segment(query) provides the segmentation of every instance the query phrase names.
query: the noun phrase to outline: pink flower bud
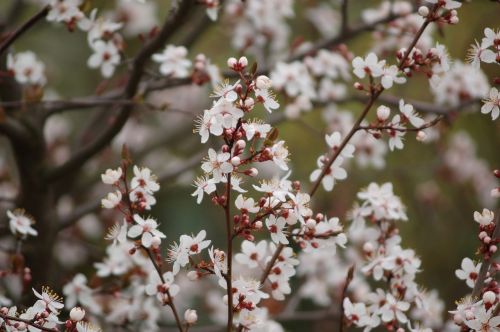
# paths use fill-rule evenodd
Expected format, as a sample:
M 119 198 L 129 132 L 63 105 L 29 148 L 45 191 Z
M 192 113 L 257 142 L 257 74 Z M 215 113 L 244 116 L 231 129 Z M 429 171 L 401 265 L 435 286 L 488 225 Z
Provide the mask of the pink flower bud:
M 231 57 L 227 60 L 227 64 L 229 68 L 234 68 L 238 62 L 236 58 L 232 57 Z
M 452 16 L 450 19 L 450 24 L 458 24 L 459 20 L 460 19 L 456 16 Z
M 254 229 L 258 230 L 261 229 L 262 229 L 263 225 L 262 221 L 259 220 L 257 221 L 253 224 Z
M 317 224 L 315 220 L 311 219 L 308 219 L 306 223 L 306 227 L 310 229 L 314 229 L 315 228 Z
M 421 130 L 417 132 L 416 139 L 417 141 L 421 142 L 425 141 L 426 137 L 427 139 L 427 134 L 423 131 Z
M 368 253 L 372 253 L 374 249 L 374 247 L 372 243 L 370 242 L 365 242 L 363 246 L 363 251 L 368 254 Z
M 483 241 L 485 244 L 489 244 L 491 241 L 491 237 L 487 236 L 485 237 L 484 237 Z
M 185 321 L 190 325 L 191 325 L 197 322 L 198 318 L 196 310 L 188 309 L 187 309 L 184 314 Z
M 233 166 L 237 166 L 240 165 L 241 161 L 242 160 L 238 157 L 236 156 L 231 159 L 231 163 Z
M 254 107 L 255 103 L 254 99 L 249 97 L 249 98 L 246 99 L 244 105 L 246 108 L 251 109 Z
M 487 235 L 487 233 L 485 231 L 481 231 L 478 236 L 480 240 L 483 240 Z
M 244 56 L 243 56 L 238 60 L 238 64 L 243 68 L 245 68 L 248 64 L 248 59 Z
M 74 307 L 70 312 L 70 319 L 73 321 L 82 321 L 85 316 L 85 311 L 83 308 L 79 307 Z
M 383 122 L 387 120 L 389 118 L 390 114 L 390 109 L 387 107 L 383 105 L 382 105 L 377 108 L 377 117 L 379 121 Z
M 244 149 L 246 146 L 246 142 L 243 140 L 238 140 L 236 143 L 236 147 L 239 149 Z
M 495 253 L 497 250 L 498 249 L 496 245 L 491 245 L 489 248 L 490 253 Z
M 258 175 L 258 171 L 256 168 L 252 168 L 245 172 L 245 174 L 247 174 L 249 176 L 254 177 Z
M 422 6 L 418 8 L 418 13 L 423 17 L 427 17 L 429 13 L 429 8 L 425 6 Z
M 364 88 L 364 86 L 359 82 L 355 82 L 354 84 L 354 88 L 358 90 L 363 90 Z
M 488 291 L 484 293 L 482 298 L 484 302 L 485 303 L 489 304 L 493 304 L 496 300 L 496 295 L 495 293 L 491 291 Z

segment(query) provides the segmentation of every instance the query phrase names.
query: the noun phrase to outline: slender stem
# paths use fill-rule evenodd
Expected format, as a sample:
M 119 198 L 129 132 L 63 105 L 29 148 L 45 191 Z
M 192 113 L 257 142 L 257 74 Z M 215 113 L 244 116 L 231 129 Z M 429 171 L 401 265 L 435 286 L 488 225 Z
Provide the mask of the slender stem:
M 418 127 L 414 128 L 395 127 L 394 125 L 374 126 L 369 125 L 367 126 L 360 126 L 359 125 L 358 130 L 392 130 L 402 132 L 418 131 L 426 129 L 431 127 L 435 125 L 441 121 L 445 116 L 441 115 L 430 121 Z
M 128 207 L 129 213 L 132 218 L 135 210 L 130 199 L 129 193 L 129 189 L 127 181 L 127 175 L 128 161 L 125 161 L 122 167 L 123 171 L 123 182 L 126 195 L 123 196 Z M 169 300 L 168 304 L 171 309 L 175 319 L 178 328 L 180 332 L 184 332 L 184 330 L 175 305 L 173 301 L 173 298 L 167 288 L 166 293 L 168 296 Z M 157 263 L 155 258 L 149 248 L 147 248 L 141 245 L 141 248 L 147 253 L 149 258 L 153 265 L 162 283 L 165 284 L 165 280 L 160 267 Z
M 49 11 L 50 7 L 48 5 L 44 7 L 37 13 L 28 20 L 8 37 L 0 46 L 0 58 L 6 50 L 19 38 L 32 27 L 40 20 L 46 16 Z
M 340 300 L 340 311 L 339 328 L 339 332 L 345 332 L 344 309 L 343 301 L 345 297 L 346 297 L 348 288 L 353 278 L 354 270 L 355 266 L 353 264 L 349 269 L 347 273 L 344 286 L 342 292 Z
M 32 322 L 29 320 L 24 319 L 17 317 L 7 315 L 0 313 L 0 317 L 5 320 L 10 320 L 24 323 L 40 330 L 48 332 L 59 332 L 59 329 L 55 328 L 48 328 Z
M 231 181 L 231 176 L 230 172 L 227 176 L 226 201 L 224 208 L 225 212 L 226 226 L 227 252 L 227 274 L 226 279 L 227 285 L 228 307 L 228 314 L 227 331 L 231 332 L 233 327 L 233 305 L 232 282 L 232 241 L 233 241 L 230 209 Z
M 320 184 L 324 177 L 330 169 L 330 168 L 335 161 L 343 150 L 350 140 L 359 129 L 358 129 L 361 123 L 365 118 L 376 100 L 383 90 L 381 89 L 372 94 L 368 102 L 362 112 L 353 126 L 338 148 L 336 149 L 326 165 L 324 166 L 320 175 L 314 184 L 312 188 L 309 193 L 311 197 L 315 194 Z
M 166 293 L 169 298 L 168 307 L 169 305 L 172 311 L 177 325 L 180 332 L 185 332 L 185 331 L 182 326 L 182 323 L 179 316 L 175 305 L 173 301 L 173 297 L 170 294 L 169 290 L 167 288 Z M 165 284 L 165 280 L 162 273 L 160 266 L 157 263 L 151 251 L 147 248 L 142 246 L 142 249 L 145 250 L 149 257 L 155 269 L 159 276 L 162 283 Z
M 479 297 L 484 285 L 485 280 L 493 259 L 491 257 L 483 262 L 476 281 L 472 294 L 472 298 Z M 497 212 L 497 217 L 495 223 L 495 228 L 492 236 L 492 240 L 500 238 L 500 208 Z

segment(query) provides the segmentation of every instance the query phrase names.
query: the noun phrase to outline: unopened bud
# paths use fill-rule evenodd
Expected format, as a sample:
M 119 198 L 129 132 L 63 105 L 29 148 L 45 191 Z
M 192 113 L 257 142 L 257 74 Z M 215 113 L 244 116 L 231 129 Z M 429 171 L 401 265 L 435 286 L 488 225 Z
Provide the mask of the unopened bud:
M 245 100 L 244 105 L 245 107 L 249 109 L 252 109 L 254 107 L 255 103 L 254 99 L 249 97 Z
M 379 121 L 383 122 L 387 120 L 389 118 L 390 114 L 390 109 L 387 107 L 383 105 L 382 105 L 377 108 L 377 117 Z
M 485 303 L 489 304 L 493 304 L 496 300 L 496 295 L 495 293 L 491 291 L 488 291 L 484 293 L 482 298 L 484 302 Z
M 374 247 L 372 243 L 370 242 L 365 242 L 363 246 L 363 251 L 368 254 L 368 253 L 372 253 L 374 249 Z
M 243 56 L 238 60 L 238 64 L 243 68 L 245 68 L 248 64 L 248 59 L 244 56 Z
M 187 309 L 184 314 L 185 321 L 190 325 L 191 325 L 197 322 L 198 318 L 196 310 L 191 309 Z
M 364 86 L 359 82 L 355 82 L 354 84 L 354 88 L 358 90 L 364 90 Z
M 421 142 L 425 141 L 426 137 L 427 139 L 427 134 L 423 131 L 421 130 L 417 132 L 416 139 L 417 141 Z
M 262 221 L 259 220 L 257 221 L 253 224 L 253 228 L 257 230 L 262 229 L 263 225 Z
M 418 13 L 423 17 L 427 17 L 429 14 L 429 8 L 425 6 L 422 6 L 418 8 Z
M 85 316 L 85 311 L 83 308 L 79 307 L 74 307 L 70 312 L 70 319 L 73 321 L 82 321 Z
M 240 165 L 241 161 L 242 160 L 238 157 L 236 156 L 231 159 L 231 163 L 233 166 L 237 166 Z
M 458 16 L 452 16 L 450 19 L 450 24 L 458 24 L 459 22 L 459 20 Z
M 490 253 L 492 253 L 492 254 L 496 252 L 498 249 L 496 245 L 491 245 L 489 248 Z
M 248 170 L 244 173 L 247 174 L 249 176 L 254 177 L 258 175 L 258 170 L 256 168 L 252 168 Z
M 227 60 L 227 64 L 229 68 L 234 68 L 235 66 L 238 62 L 236 58 L 232 57 L 231 57 Z
M 315 228 L 317 224 L 315 220 L 311 219 L 308 219 L 306 223 L 306 227 L 310 229 L 314 229 Z
M 246 146 L 246 142 L 243 140 L 238 140 L 236 143 L 236 147 L 239 149 L 244 149 Z

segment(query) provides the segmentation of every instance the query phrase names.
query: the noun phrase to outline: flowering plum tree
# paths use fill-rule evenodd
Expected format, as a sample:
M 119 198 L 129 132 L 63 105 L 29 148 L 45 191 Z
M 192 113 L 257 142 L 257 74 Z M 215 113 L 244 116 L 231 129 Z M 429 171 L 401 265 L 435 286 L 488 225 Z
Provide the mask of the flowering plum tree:
M 405 149 L 405 139 L 413 134 L 419 143 L 441 142 L 442 123 L 451 124 L 463 109 L 476 109 L 495 121 L 500 113 L 499 78 L 489 79 L 481 69 L 495 70 L 500 62 L 500 30 L 484 26 L 481 41 L 472 44 L 466 63 L 451 59 L 445 44 L 436 40 L 436 33 L 454 28 L 469 4 L 454 0 L 384 1 L 362 11 L 359 23 L 352 23 L 354 0 L 302 3 L 291 0 L 173 0 L 163 22 L 157 16 L 160 0 L 121 0 L 104 3 L 86 0 L 13 0 L 0 25 L 0 57 L 2 68 L 0 87 L 0 132 L 11 154 L 0 166 L 4 225 L 1 236 L 0 331 L 15 331 L 284 331 L 281 322 L 333 320 L 334 330 L 443 331 L 500 332 L 500 265 L 495 257 L 500 239 L 500 213 L 493 210 L 500 195 L 499 174 L 477 157 L 473 141 L 461 131 L 441 154 L 449 172 L 460 182 L 471 181 L 482 207 L 469 215 L 477 224 L 478 249 L 473 258 L 465 257 L 454 273 L 471 291 L 448 309 L 436 290 L 418 281 L 423 262 L 401 237 L 400 229 L 409 219 L 396 184 L 369 182 L 352 198 L 348 215 L 322 212 L 313 202 L 319 191 L 331 192 L 348 179 L 353 165 L 384 169 L 389 151 Z M 88 68 L 104 78 L 91 96 L 72 98 L 55 96 L 49 69 L 35 52 L 16 48 L 18 42 L 45 22 L 77 39 L 84 32 L 89 56 L 75 66 Z M 189 233 L 167 238 L 168 225 L 155 218 L 161 186 L 194 170 L 191 210 L 202 204 L 219 211 L 220 221 L 201 221 Z M 296 178 L 291 160 L 300 164 L 302 156 L 292 156 L 277 124 L 300 120 L 304 113 L 322 109 L 327 128 L 320 134 L 325 144 L 308 179 Z M 222 67 L 201 53 L 192 58 L 191 46 L 206 29 L 217 24 L 231 30 L 232 46 L 241 56 L 228 58 Z M 152 115 L 137 117 L 152 112 L 193 116 L 189 129 L 155 140 L 153 134 L 163 133 L 167 123 Z M 291 27 L 303 12 L 323 37 L 315 42 L 291 40 Z M 420 88 L 428 85 L 435 101 L 431 103 L 389 94 L 414 81 Z M 65 115 L 73 110 L 100 109 L 76 135 Z M 173 153 L 193 137 L 204 150 L 179 161 Z M 354 54 L 347 43 L 369 33 L 374 41 L 367 53 Z M 337 109 L 344 103 L 362 104 L 359 115 Z M 19 14 L 35 10 L 20 26 L 12 27 Z M 182 88 L 191 89 L 184 105 L 176 101 Z M 212 99 L 203 106 L 194 100 L 204 94 Z M 490 140 L 497 154 L 499 141 Z M 105 234 L 99 233 L 103 224 L 109 227 Z M 500 9 L 492 2 L 492 12 Z

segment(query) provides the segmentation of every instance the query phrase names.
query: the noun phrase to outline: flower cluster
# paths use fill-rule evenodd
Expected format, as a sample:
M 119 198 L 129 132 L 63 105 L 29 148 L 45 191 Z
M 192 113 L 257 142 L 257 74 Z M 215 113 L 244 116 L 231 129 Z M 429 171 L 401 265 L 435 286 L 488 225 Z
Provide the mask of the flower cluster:
M 361 191 L 358 196 L 362 201 L 361 205 L 355 206 L 351 213 L 353 221 L 349 230 L 349 235 L 354 243 L 360 245 L 359 260 L 361 264 L 361 272 L 378 283 L 382 282 L 375 292 L 358 292 L 353 287 L 353 297 L 359 301 L 353 302 L 347 297 L 343 300 L 345 317 L 350 324 L 370 330 L 380 325 L 384 326 L 389 330 L 407 327 L 411 330 L 416 325 L 411 322 L 412 318 L 431 328 L 440 324 L 440 313 L 443 308 L 442 304 L 432 310 L 430 306 L 440 302 L 432 293 L 423 292 L 416 282 L 416 274 L 420 272 L 421 262 L 412 249 L 404 249 L 401 244 L 401 238 L 398 233 L 397 221 L 407 220 L 403 205 L 398 197 L 394 195 L 391 183 L 380 185 L 371 183 L 366 190 Z
M 24 51 L 26 52 L 21 52 L 14 55 L 9 54 L 7 60 L 7 69 L 12 73 L 18 83 L 23 84 L 39 86 L 43 86 L 46 82 L 45 71 L 44 73 L 45 68 L 44 64 L 40 61 L 39 61 L 34 53 L 30 51 Z
M 500 326 L 500 316 L 495 308 L 497 308 L 500 301 L 500 288 L 496 280 L 499 269 L 498 268 L 498 263 L 492 258 L 498 249 L 498 244 L 500 240 L 498 229 L 498 219 L 493 212 L 484 208 L 482 212 L 474 212 L 474 219 L 479 225 L 479 232 L 478 237 L 481 243 L 477 253 L 481 258 L 482 262 L 476 264 L 469 258 L 463 258 L 461 265 L 461 269 L 457 269 L 455 273 L 458 279 L 465 281 L 468 287 L 473 289 L 472 296 L 466 297 L 457 303 L 457 309 L 449 312 L 453 315 L 453 322 L 463 329 L 467 329 L 471 331 L 496 331 Z M 476 285 L 481 281 L 481 286 Z
M 263 49 L 268 46 L 274 58 L 282 55 L 286 49 L 291 28 L 287 25 L 286 20 L 294 16 L 294 0 L 271 0 L 267 1 L 251 0 L 243 2 L 235 0 L 230 0 L 225 7 L 226 15 L 231 18 L 233 26 L 232 31 L 232 44 L 235 49 L 240 50 L 244 50 L 254 55 L 259 59 L 264 59 L 266 55 Z
M 304 111 L 310 111 L 313 107 L 313 102 L 318 102 L 325 103 L 338 101 L 346 97 L 347 91 L 346 85 L 341 82 L 350 80 L 349 65 L 348 59 L 350 55 L 340 51 L 319 50 L 315 56 L 309 56 L 305 57 L 304 62 L 296 61 L 288 63 L 282 62 L 278 62 L 271 74 L 271 78 L 273 82 L 273 87 L 282 92 L 288 97 L 293 98 L 285 107 L 285 114 L 290 118 L 296 118 Z

